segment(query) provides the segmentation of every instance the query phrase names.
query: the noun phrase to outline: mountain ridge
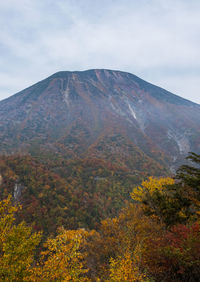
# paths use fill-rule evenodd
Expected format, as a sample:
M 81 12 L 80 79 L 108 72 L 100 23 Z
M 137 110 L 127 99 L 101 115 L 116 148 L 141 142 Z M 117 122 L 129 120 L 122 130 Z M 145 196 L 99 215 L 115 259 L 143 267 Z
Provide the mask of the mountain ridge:
M 187 102 L 200 106 L 200 104 L 197 103 L 182 97 L 167 90 L 160 86 L 158 86 L 152 83 L 141 78 L 140 77 L 129 72 L 117 70 L 105 69 L 101 69 L 97 68 L 99 69 L 90 69 L 79 71 L 58 71 L 53 74 L 48 76 L 48 77 L 41 80 L 37 82 L 32 84 L 32 85 L 27 87 L 8 97 L 0 101 L 1 102 L 5 101 L 13 97 L 14 96 L 18 95 L 22 92 L 40 84 L 49 79 L 58 78 L 58 76 L 62 77 L 62 75 L 69 74 L 75 74 L 88 73 L 96 71 L 105 71 L 119 73 L 123 73 L 129 75 L 133 77 L 138 81 L 142 82 L 149 85 L 150 87 L 154 87 L 158 88 L 166 93 L 170 94 L 179 99 L 181 99 L 187 103 Z
M 163 165 L 167 163 L 170 168 L 176 167 L 189 151 L 199 152 L 200 120 L 200 105 L 189 101 L 141 79 L 130 73 L 104 69 L 95 69 L 84 71 L 60 71 L 0 102 L 0 151 L 12 151 L 23 150 L 29 152 L 32 146 L 37 143 L 42 150 L 47 148 L 61 154 L 65 152 L 67 156 L 72 158 L 96 156 L 116 162 L 120 162 L 127 167 L 134 169 L 134 161 L 131 161 L 135 154 L 141 154 Z

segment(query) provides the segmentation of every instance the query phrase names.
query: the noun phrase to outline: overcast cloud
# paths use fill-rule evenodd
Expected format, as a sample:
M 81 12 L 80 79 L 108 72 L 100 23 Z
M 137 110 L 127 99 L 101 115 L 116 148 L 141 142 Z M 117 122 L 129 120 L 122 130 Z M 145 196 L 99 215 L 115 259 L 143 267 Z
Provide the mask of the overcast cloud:
M 0 100 L 7 97 L 60 70 L 82 70 L 98 68 L 116 69 L 130 72 L 148 81 L 195 102 L 200 103 L 200 0 L 55 0 L 0 0 Z

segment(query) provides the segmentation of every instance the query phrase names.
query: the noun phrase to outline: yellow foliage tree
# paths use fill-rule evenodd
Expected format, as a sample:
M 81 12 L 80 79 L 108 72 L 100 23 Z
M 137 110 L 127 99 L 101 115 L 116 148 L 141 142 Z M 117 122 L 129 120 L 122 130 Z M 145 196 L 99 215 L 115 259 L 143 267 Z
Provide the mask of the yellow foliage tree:
M 164 224 L 168 228 L 173 225 L 179 223 L 185 222 L 187 219 L 189 214 L 188 209 L 188 202 L 189 198 L 185 197 L 183 194 L 181 195 L 177 184 L 175 184 L 174 179 L 168 177 L 164 178 L 156 178 L 150 177 L 147 181 L 143 181 L 141 186 L 134 188 L 131 194 L 132 199 L 140 203 L 146 215 L 155 217 L 158 221 Z
M 10 197 L 0 202 L 0 281 L 27 281 L 31 273 L 31 269 L 34 257 L 34 251 L 36 247 L 39 243 L 41 238 L 41 233 L 32 233 L 32 229 L 23 222 L 17 225 L 14 225 L 14 215 L 19 207 L 13 206 L 11 201 L 11 197 Z
M 122 256 L 119 257 L 115 259 L 111 259 L 110 262 L 110 276 L 108 282 L 117 282 L 130 281 L 134 282 L 135 281 L 139 282 L 146 281 L 150 281 L 146 275 L 140 271 L 138 263 L 139 261 L 140 250 L 136 250 L 138 249 L 136 247 L 133 253 L 129 252 L 127 252 Z
M 142 185 L 134 188 L 132 193 L 131 194 L 132 199 L 136 201 L 141 202 L 143 201 L 145 196 L 152 196 L 153 193 L 157 191 L 159 192 L 163 192 L 165 189 L 167 185 L 172 185 L 174 184 L 174 180 L 171 178 L 170 177 L 158 178 L 149 177 L 149 179 L 142 182 Z
M 61 228 L 58 235 L 52 239 L 48 239 L 45 244 L 46 250 L 42 252 L 42 256 L 40 264 L 32 270 L 32 281 L 90 281 L 85 275 L 88 270 L 84 266 L 84 259 L 86 255 L 85 253 L 80 251 L 82 245 L 88 234 L 88 232 L 84 230 L 65 230 Z
M 96 250 L 95 256 L 98 275 L 104 281 L 148 281 L 148 277 L 146 277 L 142 264 L 142 253 L 145 240 L 156 233 L 160 233 L 162 226 L 152 219 L 144 215 L 141 205 L 137 204 L 130 204 L 122 210 L 118 217 L 102 221 L 101 225 L 99 229 L 99 234 L 91 247 Z

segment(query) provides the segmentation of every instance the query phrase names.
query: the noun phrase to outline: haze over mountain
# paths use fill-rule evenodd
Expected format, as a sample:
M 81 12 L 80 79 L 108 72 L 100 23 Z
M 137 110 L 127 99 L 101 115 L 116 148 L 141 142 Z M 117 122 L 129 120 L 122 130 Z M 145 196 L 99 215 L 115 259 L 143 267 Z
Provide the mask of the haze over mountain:
M 194 103 L 179 97 L 163 89 L 153 85 L 129 73 L 102 69 L 77 72 L 61 71 L 0 102 L 0 152 L 30 152 L 35 147 L 63 154 L 68 158 L 88 158 L 93 157 L 110 161 L 131 169 L 141 166 L 138 161 L 149 163 L 155 166 L 166 166 L 172 169 L 178 165 L 189 151 L 200 152 L 200 105 Z

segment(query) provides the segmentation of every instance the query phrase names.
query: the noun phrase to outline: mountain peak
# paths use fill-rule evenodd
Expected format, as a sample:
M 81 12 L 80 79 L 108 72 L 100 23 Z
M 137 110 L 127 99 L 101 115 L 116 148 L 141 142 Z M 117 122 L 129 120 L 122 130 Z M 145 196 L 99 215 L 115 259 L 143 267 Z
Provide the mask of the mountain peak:
M 149 83 L 132 74 L 115 70 L 97 69 L 82 71 L 60 71 L 5 100 L 0 102 L 0 135 L 1 149 L 7 150 L 13 148 L 19 149 L 23 147 L 27 149 L 35 142 L 47 147 L 49 146 L 56 151 L 63 145 L 68 155 L 95 155 L 104 159 L 105 155 L 114 161 L 116 149 L 126 165 L 130 167 L 129 154 L 124 152 L 130 147 L 135 152 L 145 154 L 147 158 L 153 158 L 159 160 L 159 154 L 164 154 L 171 164 L 175 163 L 186 155 L 188 151 L 200 151 L 198 139 L 200 128 L 200 106 Z M 105 149 L 110 142 L 114 145 Z
M 156 99 L 165 101 L 174 104 L 186 104 L 192 106 L 199 105 L 195 103 L 171 93 L 163 88 L 156 86 L 146 81 L 131 73 L 117 70 L 103 69 L 88 69 L 90 70 L 76 71 L 61 71 L 57 72 L 50 76 L 44 80 L 61 79 L 76 80 L 82 83 L 97 82 L 104 84 L 108 82 L 112 87 L 111 83 L 118 84 L 123 84 L 132 83 L 136 87 L 141 90 L 148 92 Z

